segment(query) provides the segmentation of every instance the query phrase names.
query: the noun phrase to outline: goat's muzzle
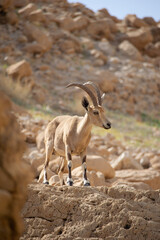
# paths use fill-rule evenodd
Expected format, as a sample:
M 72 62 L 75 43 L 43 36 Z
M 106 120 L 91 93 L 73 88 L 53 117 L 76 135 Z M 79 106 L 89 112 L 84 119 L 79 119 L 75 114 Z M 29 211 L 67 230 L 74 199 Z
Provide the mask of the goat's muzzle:
M 111 127 L 111 123 L 109 122 L 105 125 L 103 125 L 103 128 L 106 129 L 110 129 Z

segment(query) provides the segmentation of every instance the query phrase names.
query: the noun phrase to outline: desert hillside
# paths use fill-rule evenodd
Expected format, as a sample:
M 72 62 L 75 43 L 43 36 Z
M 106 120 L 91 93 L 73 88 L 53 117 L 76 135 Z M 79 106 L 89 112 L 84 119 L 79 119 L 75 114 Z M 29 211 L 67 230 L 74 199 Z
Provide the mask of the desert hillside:
M 106 8 L 95 12 L 78 3 L 70 3 L 65 0 L 39 0 L 33 1 L 23 0 L 0 0 L 0 117 L 0 214 L 0 239 L 4 240 L 17 239 L 25 240 L 71 239 L 95 239 L 120 240 L 127 239 L 152 240 L 160 238 L 159 197 L 160 179 L 160 21 L 156 22 L 152 17 L 147 16 L 141 19 L 134 15 L 129 14 L 123 19 L 119 19 L 115 16 L 111 16 Z M 92 187 L 83 187 L 81 163 L 78 156 L 73 157 L 72 175 L 74 180 L 74 187 L 60 186 L 58 171 L 60 167 L 60 159 L 53 154 L 47 170 L 49 186 L 43 185 L 43 166 L 45 158 L 44 131 L 49 121 L 59 115 L 84 115 L 84 110 L 81 104 L 82 96 L 86 95 L 81 89 L 65 87 L 72 82 L 82 84 L 89 81 L 95 83 L 105 95 L 103 104 L 107 117 L 111 122 L 112 128 L 108 130 L 96 127 L 92 127 L 92 136 L 87 151 L 87 174 Z M 68 169 L 64 168 L 64 180 L 66 184 Z

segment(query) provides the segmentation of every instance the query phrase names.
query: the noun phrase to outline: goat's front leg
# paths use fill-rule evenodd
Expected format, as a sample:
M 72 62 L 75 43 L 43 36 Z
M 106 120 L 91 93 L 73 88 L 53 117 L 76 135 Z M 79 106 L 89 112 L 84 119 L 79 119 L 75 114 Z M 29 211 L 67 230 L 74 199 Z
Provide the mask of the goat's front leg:
M 66 145 L 65 149 L 66 157 L 68 164 L 68 173 L 67 184 L 70 186 L 74 185 L 73 184 L 72 176 L 71 172 L 72 164 L 72 160 L 71 151 L 68 145 Z
M 82 162 L 83 172 L 83 180 L 84 186 L 90 186 L 90 183 L 88 179 L 87 178 L 87 173 L 86 158 L 86 151 L 82 152 L 84 153 L 81 153 L 80 157 Z

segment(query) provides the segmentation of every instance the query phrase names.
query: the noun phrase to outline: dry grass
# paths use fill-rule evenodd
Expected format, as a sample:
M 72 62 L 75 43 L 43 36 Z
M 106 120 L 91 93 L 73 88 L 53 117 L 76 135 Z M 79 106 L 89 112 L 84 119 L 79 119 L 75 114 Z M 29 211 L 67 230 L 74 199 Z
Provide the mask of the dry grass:
M 23 86 L 20 82 L 14 81 L 12 79 L 5 75 L 5 73 L 1 73 L 0 76 L 0 88 L 6 95 L 10 97 L 13 102 L 21 106 L 23 106 L 27 104 L 28 103 L 31 96 L 30 86 Z
M 146 148 L 153 149 L 159 149 L 160 147 L 160 125 L 158 120 L 156 119 L 145 119 L 137 120 L 135 117 L 120 113 L 111 111 L 108 111 L 107 115 L 112 123 L 112 128 L 108 131 L 112 134 L 119 140 L 130 146 Z M 106 130 L 104 130 L 101 128 L 94 127 L 93 129 L 93 133 L 96 134 L 104 136 L 106 134 Z

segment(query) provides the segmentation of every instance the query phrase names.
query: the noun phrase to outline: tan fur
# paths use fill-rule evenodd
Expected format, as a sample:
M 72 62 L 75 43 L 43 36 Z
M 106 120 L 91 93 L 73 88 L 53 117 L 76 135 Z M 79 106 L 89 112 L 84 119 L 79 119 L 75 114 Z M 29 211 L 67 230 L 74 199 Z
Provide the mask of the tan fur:
M 75 116 L 59 116 L 52 120 L 48 125 L 45 131 L 45 143 L 46 157 L 44 167 L 46 169 L 52 154 L 53 153 L 63 158 L 61 167 L 58 174 L 60 178 L 61 184 L 64 183 L 63 178 L 63 169 L 67 161 L 71 166 L 71 155 L 79 155 L 83 163 L 83 159 L 86 154 L 86 149 L 89 143 L 91 136 L 91 130 L 93 124 L 100 127 L 108 129 L 110 124 L 110 122 L 106 119 L 104 109 L 99 105 L 97 106 L 88 106 L 86 113 L 83 117 Z M 48 181 L 47 180 L 46 171 L 45 171 L 44 178 L 44 182 Z M 95 112 L 99 114 L 94 115 Z

